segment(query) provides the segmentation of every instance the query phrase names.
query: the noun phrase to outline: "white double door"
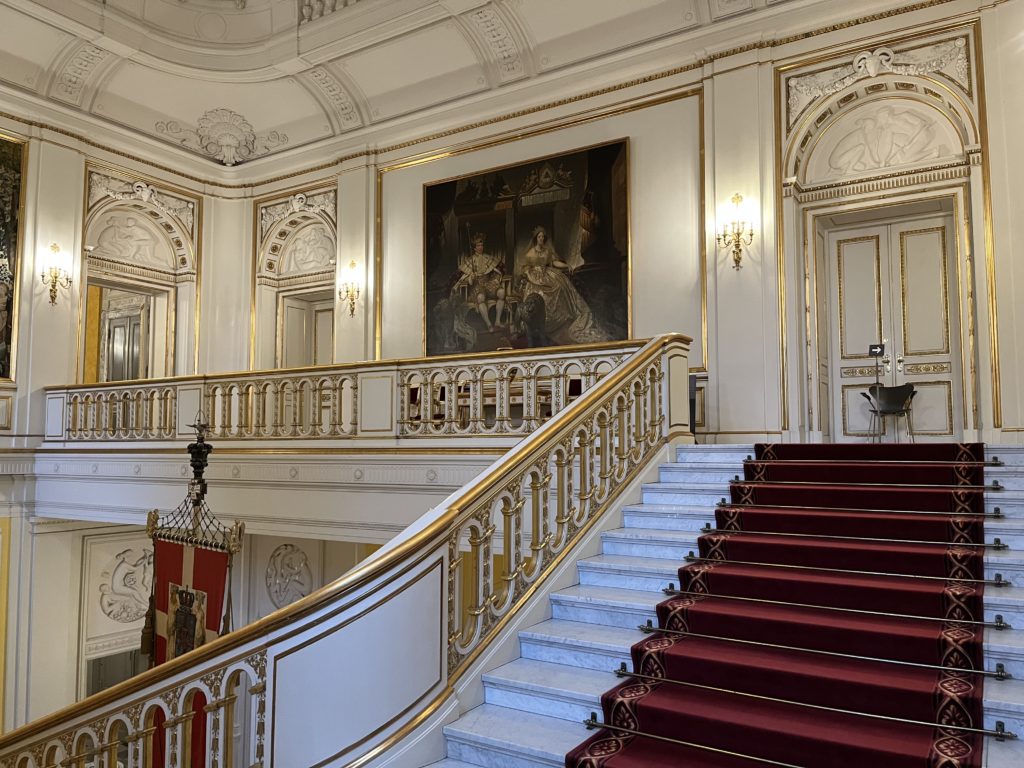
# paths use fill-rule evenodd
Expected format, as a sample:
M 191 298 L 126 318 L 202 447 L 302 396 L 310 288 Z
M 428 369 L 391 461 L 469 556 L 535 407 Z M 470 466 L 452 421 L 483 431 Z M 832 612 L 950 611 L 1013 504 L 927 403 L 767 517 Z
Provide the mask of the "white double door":
M 962 437 L 963 413 L 963 386 L 954 231 L 951 217 L 941 216 L 830 231 L 827 236 L 830 344 L 826 366 L 830 393 L 832 441 L 863 441 L 870 438 L 870 413 L 867 401 L 862 395 L 876 379 L 875 360 L 868 355 L 869 344 L 885 342 L 885 356 L 878 360 L 878 378 L 883 385 L 913 384 L 916 392 L 912 404 L 913 426 L 916 440 L 950 441 Z M 896 420 L 888 418 L 884 440 L 893 440 Z M 903 418 L 899 419 L 900 440 L 907 440 Z

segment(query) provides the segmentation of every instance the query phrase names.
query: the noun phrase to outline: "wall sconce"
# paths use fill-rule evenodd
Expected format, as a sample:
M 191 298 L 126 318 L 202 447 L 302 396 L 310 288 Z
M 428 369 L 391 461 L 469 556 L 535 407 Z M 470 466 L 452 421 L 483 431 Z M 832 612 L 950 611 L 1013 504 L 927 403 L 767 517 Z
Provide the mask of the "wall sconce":
M 66 289 L 70 288 L 72 281 L 69 271 L 64 265 L 65 261 L 61 255 L 61 248 L 55 243 L 51 243 L 49 250 L 52 255 L 42 257 L 43 267 L 41 273 L 41 282 L 49 288 L 49 302 L 51 306 L 56 306 L 57 292 L 58 287 Z
M 360 294 L 360 285 L 356 262 L 353 259 L 344 270 L 345 281 L 341 283 L 340 289 L 338 293 L 339 300 L 343 302 L 348 302 L 349 316 L 354 318 L 356 303 Z
M 735 207 L 735 217 L 733 221 L 726 224 L 716 238 L 719 247 L 726 248 L 731 248 L 734 263 L 733 268 L 737 270 L 741 268 L 743 247 L 751 245 L 754 235 L 753 225 L 743 220 L 741 213 L 741 205 L 744 198 L 738 193 L 733 195 L 731 201 Z

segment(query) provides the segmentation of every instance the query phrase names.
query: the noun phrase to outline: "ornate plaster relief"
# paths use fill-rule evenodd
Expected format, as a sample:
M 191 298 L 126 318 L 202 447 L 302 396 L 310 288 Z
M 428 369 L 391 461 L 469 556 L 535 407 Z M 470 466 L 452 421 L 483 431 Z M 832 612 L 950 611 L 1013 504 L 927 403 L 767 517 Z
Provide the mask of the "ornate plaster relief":
M 243 115 L 226 108 L 217 108 L 206 112 L 199 118 L 195 128 L 173 121 L 160 121 L 155 124 L 156 131 L 176 141 L 179 145 L 198 152 L 229 166 L 266 155 L 276 148 L 287 144 L 289 140 L 286 134 L 276 131 L 258 135 L 249 121 Z

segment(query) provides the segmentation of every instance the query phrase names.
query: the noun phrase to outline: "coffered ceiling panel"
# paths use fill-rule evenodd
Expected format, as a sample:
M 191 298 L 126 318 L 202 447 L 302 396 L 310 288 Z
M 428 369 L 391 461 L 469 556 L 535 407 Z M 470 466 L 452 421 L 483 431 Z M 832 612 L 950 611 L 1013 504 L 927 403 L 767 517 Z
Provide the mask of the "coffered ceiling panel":
M 447 21 L 372 47 L 344 58 L 342 62 L 343 69 L 358 85 L 369 105 L 371 120 L 381 120 L 441 103 L 485 89 L 487 84 L 483 65 L 459 26 L 454 21 Z
M 44 85 L 47 64 L 56 57 L 61 50 L 74 40 L 74 36 L 16 13 L 2 13 L 0 17 L 0 76 L 4 80 L 34 91 Z
M 534 55 L 542 70 L 564 66 L 696 26 L 700 24 L 694 0 L 587 0 L 513 0 L 509 5 L 521 18 L 534 49 Z

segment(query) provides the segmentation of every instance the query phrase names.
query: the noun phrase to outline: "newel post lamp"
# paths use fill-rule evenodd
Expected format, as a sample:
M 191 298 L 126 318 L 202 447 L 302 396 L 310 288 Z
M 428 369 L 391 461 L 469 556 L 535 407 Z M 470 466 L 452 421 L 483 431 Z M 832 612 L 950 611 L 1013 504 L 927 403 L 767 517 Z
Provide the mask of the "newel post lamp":
M 72 283 L 66 257 L 62 255 L 61 249 L 57 243 L 51 243 L 47 252 L 41 253 L 42 259 L 41 281 L 49 290 L 49 302 L 51 306 L 56 306 L 58 289 L 69 289 Z
M 754 237 L 753 224 L 744 220 L 742 216 L 741 205 L 743 201 L 743 196 L 737 193 L 730 199 L 735 209 L 733 221 L 724 224 L 716 239 L 720 248 L 731 249 L 731 254 L 734 262 L 733 269 L 740 270 L 744 247 L 751 245 Z

